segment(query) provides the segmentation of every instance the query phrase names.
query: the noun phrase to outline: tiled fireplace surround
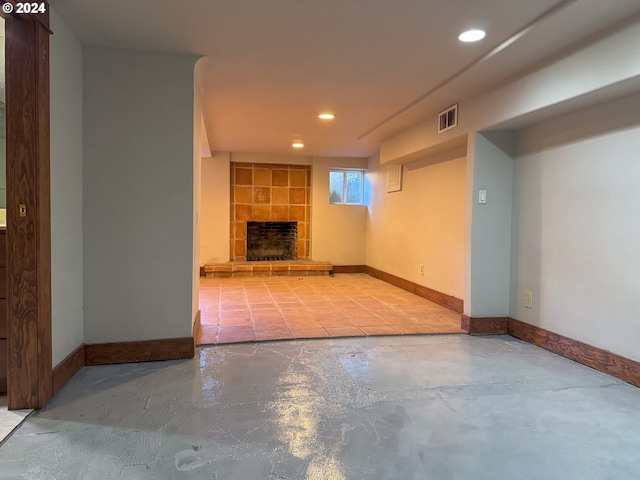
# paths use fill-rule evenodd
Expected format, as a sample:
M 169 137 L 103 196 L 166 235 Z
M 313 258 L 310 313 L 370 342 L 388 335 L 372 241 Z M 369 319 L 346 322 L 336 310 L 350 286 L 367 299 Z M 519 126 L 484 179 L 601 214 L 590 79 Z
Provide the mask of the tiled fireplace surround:
M 284 221 L 297 222 L 298 251 L 298 260 L 309 260 L 311 249 L 311 166 L 293 165 L 241 163 L 232 162 L 230 166 L 230 199 L 231 203 L 230 248 L 230 261 L 245 261 L 247 244 L 247 221 Z

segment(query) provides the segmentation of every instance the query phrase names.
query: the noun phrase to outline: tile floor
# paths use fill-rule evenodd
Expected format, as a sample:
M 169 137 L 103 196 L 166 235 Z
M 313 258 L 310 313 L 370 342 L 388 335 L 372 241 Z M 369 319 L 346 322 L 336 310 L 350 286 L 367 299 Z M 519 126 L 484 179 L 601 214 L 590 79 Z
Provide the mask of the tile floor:
M 31 415 L 0 448 L 0 479 L 63 480 L 94 480 L 402 480 L 635 480 L 639 479 L 640 425 L 640 390 L 611 377 L 508 336 L 421 335 L 400 337 L 370 337 L 233 344 L 199 349 L 192 360 L 84 367 L 45 408 Z
M 10 435 L 12 431 L 18 427 L 33 411 L 29 409 L 21 410 L 8 410 L 7 396 L 0 396 L 0 444 Z
M 199 345 L 287 339 L 441 333 L 464 333 L 460 328 L 460 314 L 365 274 L 336 274 L 335 276 L 285 277 L 260 277 L 201 279 L 200 288 L 201 328 L 197 341 Z

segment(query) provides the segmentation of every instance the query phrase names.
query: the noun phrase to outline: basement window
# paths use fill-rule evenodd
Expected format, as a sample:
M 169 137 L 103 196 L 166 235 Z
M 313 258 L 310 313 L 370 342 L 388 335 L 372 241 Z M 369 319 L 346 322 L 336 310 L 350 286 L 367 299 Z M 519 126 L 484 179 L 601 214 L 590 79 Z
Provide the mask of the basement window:
M 330 173 L 329 186 L 330 196 L 329 200 L 330 204 L 344 204 L 359 205 L 363 204 L 364 171 L 362 170 L 331 168 Z

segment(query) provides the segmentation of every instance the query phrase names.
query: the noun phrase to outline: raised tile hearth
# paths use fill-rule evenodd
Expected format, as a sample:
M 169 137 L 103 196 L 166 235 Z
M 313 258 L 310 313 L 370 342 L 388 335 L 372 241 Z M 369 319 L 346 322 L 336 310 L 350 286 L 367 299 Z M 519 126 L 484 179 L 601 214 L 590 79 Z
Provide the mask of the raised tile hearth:
M 204 266 L 205 277 L 210 278 L 251 277 L 286 276 L 310 276 L 329 275 L 333 269 L 333 264 L 326 262 L 315 262 L 307 260 L 299 260 L 295 261 L 261 261 L 249 262 L 243 261 L 208 264 Z

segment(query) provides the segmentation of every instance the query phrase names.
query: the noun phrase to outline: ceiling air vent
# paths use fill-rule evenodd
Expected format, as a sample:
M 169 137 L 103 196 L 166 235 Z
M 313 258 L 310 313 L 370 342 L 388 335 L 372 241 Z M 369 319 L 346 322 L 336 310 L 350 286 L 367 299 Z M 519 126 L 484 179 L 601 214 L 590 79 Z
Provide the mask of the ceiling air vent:
M 452 106 L 439 113 L 438 122 L 438 134 L 442 133 L 450 129 L 455 128 L 458 124 L 458 103 Z

